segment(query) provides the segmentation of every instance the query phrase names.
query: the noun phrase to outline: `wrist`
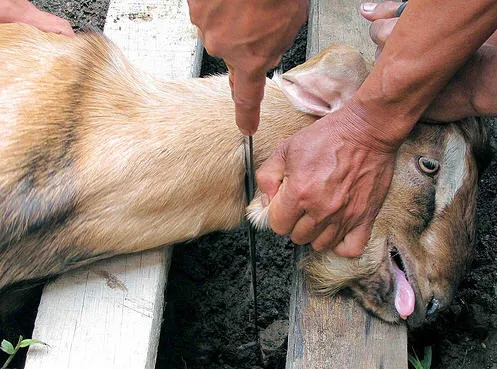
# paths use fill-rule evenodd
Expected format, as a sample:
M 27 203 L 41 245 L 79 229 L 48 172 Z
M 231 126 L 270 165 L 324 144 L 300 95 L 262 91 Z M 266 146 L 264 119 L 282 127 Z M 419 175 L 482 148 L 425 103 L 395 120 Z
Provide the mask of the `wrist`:
M 430 102 L 424 90 L 430 82 L 426 76 L 423 68 L 414 68 L 410 59 L 404 60 L 401 55 L 394 53 L 390 55 L 382 55 L 382 56 L 356 94 L 353 104 L 363 120 L 369 124 L 376 131 L 378 136 L 385 142 L 395 146 L 406 138 Z
M 409 134 L 416 122 L 418 118 L 413 118 L 411 114 L 403 108 L 402 101 L 398 101 L 389 99 L 377 94 L 366 93 L 360 90 L 346 105 L 351 112 L 358 117 L 359 130 L 367 133 L 367 135 L 383 146 L 385 151 L 398 149 L 400 145 Z
M 371 109 L 368 105 L 361 101 L 359 97 L 355 95 L 336 113 L 341 115 L 337 117 L 340 122 L 340 129 L 347 140 L 355 142 L 359 145 L 367 147 L 377 152 L 388 153 L 394 153 L 398 148 L 408 133 L 404 135 L 396 133 L 396 130 L 390 127 L 395 120 L 390 116 L 385 116 L 378 110 Z

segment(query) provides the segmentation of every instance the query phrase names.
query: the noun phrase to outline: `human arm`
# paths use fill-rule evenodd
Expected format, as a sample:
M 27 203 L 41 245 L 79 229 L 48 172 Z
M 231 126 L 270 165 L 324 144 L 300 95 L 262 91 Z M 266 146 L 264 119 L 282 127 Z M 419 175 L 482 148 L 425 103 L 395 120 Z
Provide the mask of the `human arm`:
M 52 14 L 40 10 L 27 0 L 0 0 L 0 23 L 23 23 L 31 25 L 38 28 L 43 31 L 48 32 L 52 32 L 62 34 L 69 36 L 74 35 L 71 25 L 65 20 Z
M 443 2 L 428 0 L 412 0 L 388 40 L 374 69 L 355 95 L 340 111 L 328 115 L 289 139 L 276 150 L 274 155 L 263 164 L 257 175 L 259 187 L 271 201 L 269 207 L 269 223 L 277 233 L 288 234 L 298 243 L 312 242 L 314 248 L 321 250 L 333 249 L 342 256 L 355 256 L 360 254 L 368 239 L 374 219 L 384 199 L 391 179 L 396 150 L 434 97 L 466 60 L 495 31 L 497 20 L 497 3 L 490 0 L 469 2 L 461 0 L 453 0 L 449 9 Z
M 236 111 L 236 122 L 242 133 L 249 135 L 254 134 L 258 127 L 261 101 L 263 97 L 267 71 L 278 64 L 281 56 L 292 44 L 299 29 L 307 19 L 308 0 L 188 0 L 191 21 L 198 27 L 200 36 L 206 49 L 210 54 L 218 56 L 224 59 L 228 66 L 230 74 L 230 79 Z
M 485 42 L 456 73 L 438 94 L 422 115 L 426 118 L 439 121 L 452 121 L 470 116 L 497 115 L 497 32 L 494 32 Z M 374 4 L 374 8 L 368 5 L 374 3 L 365 3 L 361 8 L 361 12 L 364 17 L 372 22 L 370 29 L 370 34 L 373 41 L 377 46 L 377 56 L 379 56 L 398 19 L 394 15 L 400 4 L 399 2 L 388 1 L 382 3 Z M 364 10 L 364 5 L 369 8 L 368 12 Z
M 418 0 L 409 3 L 386 43 L 374 69 L 358 92 L 357 97 L 365 110 L 383 118 L 378 122 L 371 122 L 371 125 L 385 132 L 384 139 L 396 141 L 396 137 L 402 139 L 409 133 L 412 127 L 437 94 L 468 59 L 493 33 L 497 27 L 497 3 L 490 0 L 483 0 L 468 2 L 460 0 L 452 1 L 449 8 L 446 3 L 440 1 Z M 388 122 L 388 116 L 397 121 L 393 128 Z

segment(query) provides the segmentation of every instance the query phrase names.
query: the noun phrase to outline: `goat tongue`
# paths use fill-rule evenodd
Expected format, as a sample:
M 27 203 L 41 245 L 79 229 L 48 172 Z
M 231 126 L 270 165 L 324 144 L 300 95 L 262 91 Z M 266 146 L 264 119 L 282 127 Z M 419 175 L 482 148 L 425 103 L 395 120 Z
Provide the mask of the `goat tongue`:
M 408 316 L 412 314 L 414 310 L 415 302 L 415 295 L 413 290 L 411 286 L 407 280 L 403 271 L 399 269 L 396 263 L 392 263 L 395 277 L 395 305 L 396 309 L 402 319 L 406 320 Z

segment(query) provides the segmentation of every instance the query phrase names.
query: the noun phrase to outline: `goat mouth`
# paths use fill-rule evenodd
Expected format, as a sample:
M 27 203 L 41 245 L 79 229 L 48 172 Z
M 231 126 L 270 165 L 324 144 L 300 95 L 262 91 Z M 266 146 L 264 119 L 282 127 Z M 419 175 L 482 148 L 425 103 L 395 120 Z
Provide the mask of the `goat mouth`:
M 408 275 L 405 264 L 400 253 L 397 248 L 393 247 L 390 250 L 390 256 L 392 268 L 395 290 L 395 307 L 400 317 L 405 320 L 414 312 L 416 299 L 414 291 L 409 281 Z

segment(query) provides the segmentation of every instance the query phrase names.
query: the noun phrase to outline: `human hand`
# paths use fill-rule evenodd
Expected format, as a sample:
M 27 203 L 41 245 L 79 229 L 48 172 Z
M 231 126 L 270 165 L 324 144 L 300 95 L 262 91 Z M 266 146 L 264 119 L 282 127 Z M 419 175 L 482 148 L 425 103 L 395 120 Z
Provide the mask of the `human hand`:
M 2 0 L 0 3 L 0 23 L 23 23 L 31 25 L 43 31 L 56 33 L 70 36 L 74 35 L 72 28 L 68 21 L 49 13 L 42 11 L 37 8 L 27 0 Z
M 423 115 L 425 118 L 440 121 L 452 121 L 471 116 L 477 116 L 497 113 L 495 105 L 495 83 L 497 75 L 497 32 L 495 32 L 454 76 L 440 92 L 425 111 Z M 376 58 L 379 58 L 384 46 L 399 18 L 394 14 L 402 3 L 391 1 L 381 3 L 363 3 L 360 9 L 362 16 L 372 22 L 370 28 L 370 35 L 373 42 L 377 45 Z
M 254 134 L 258 127 L 260 111 L 260 104 L 263 97 L 267 71 L 278 64 L 282 54 L 291 46 L 300 27 L 305 23 L 307 16 L 308 0 L 294 0 L 290 1 L 280 0 L 188 0 L 191 22 L 199 27 L 199 35 L 206 49 L 209 53 L 223 58 L 228 66 L 230 74 L 230 85 L 232 89 L 236 112 L 236 122 L 242 133 L 246 135 Z
M 364 119 L 355 101 L 351 100 L 341 109 L 320 119 L 310 126 L 303 129 L 280 145 L 258 171 L 256 177 L 266 206 L 269 202 L 269 225 L 278 234 L 291 234 L 292 241 L 299 244 L 311 242 L 314 249 L 319 251 L 333 249 L 338 255 L 351 257 L 360 255 L 369 238 L 373 222 L 385 198 L 392 176 L 397 145 L 388 143 L 382 140 L 380 132 L 374 130 Z

